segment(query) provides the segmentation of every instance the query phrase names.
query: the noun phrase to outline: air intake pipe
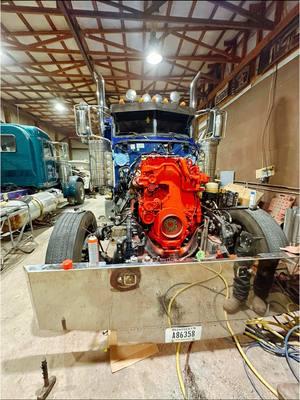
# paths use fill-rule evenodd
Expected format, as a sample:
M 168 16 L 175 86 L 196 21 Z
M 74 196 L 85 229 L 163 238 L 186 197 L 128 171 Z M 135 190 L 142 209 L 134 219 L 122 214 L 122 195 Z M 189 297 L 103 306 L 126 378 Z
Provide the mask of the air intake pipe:
M 196 95 L 198 79 L 199 80 L 201 76 L 201 71 L 199 71 L 196 75 L 192 81 L 190 85 L 190 98 L 189 107 L 195 109 L 197 106 L 197 95 Z

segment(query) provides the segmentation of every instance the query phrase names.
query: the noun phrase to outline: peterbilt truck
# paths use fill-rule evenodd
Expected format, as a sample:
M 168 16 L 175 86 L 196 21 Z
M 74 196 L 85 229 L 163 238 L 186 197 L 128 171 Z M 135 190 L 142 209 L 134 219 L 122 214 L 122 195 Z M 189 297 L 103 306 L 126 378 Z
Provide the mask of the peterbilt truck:
M 224 134 L 226 122 L 226 113 L 216 108 L 197 111 L 196 85 L 202 74 L 198 73 L 190 85 L 190 106 L 175 101 L 161 100 L 158 95 L 152 98 L 147 94 L 138 100 L 133 90 L 127 94 L 127 102 L 123 101 L 108 108 L 105 101 L 104 79 L 96 74 L 98 105 L 78 104 L 75 109 L 76 132 L 89 147 L 91 159 L 91 173 L 97 175 L 105 197 L 105 216 L 99 224 L 93 212 L 81 210 L 63 214 L 57 222 L 50 239 L 45 260 L 47 265 L 59 264 L 69 258 L 75 263 L 88 262 L 88 240 L 91 235 L 96 236 L 99 244 L 99 261 L 109 269 L 111 287 L 121 292 L 138 290 L 143 278 L 142 267 L 146 265 L 167 266 L 171 264 L 180 265 L 206 260 L 251 257 L 276 252 L 288 243 L 279 225 L 263 210 L 257 207 L 252 208 L 240 207 L 237 203 L 229 204 L 214 184 L 217 147 Z M 257 313 L 263 314 L 266 309 L 265 301 L 269 293 L 278 261 L 274 259 L 261 259 L 257 263 L 254 285 L 253 307 Z M 234 268 L 233 295 L 224 305 L 228 312 L 235 312 L 246 300 L 250 290 L 250 277 L 249 266 L 254 262 L 248 261 L 235 262 Z M 171 98 L 176 99 L 175 93 Z

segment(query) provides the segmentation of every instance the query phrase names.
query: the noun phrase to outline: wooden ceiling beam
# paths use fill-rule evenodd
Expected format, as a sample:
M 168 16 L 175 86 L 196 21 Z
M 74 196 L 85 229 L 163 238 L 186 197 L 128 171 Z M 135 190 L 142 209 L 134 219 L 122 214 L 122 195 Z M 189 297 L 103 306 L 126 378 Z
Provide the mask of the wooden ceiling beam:
M 145 57 L 144 53 L 133 48 L 129 47 L 124 44 L 123 45 L 118 43 L 112 42 L 108 40 L 97 37 L 89 34 L 87 37 L 97 42 L 109 45 L 120 49 L 126 52 L 132 52 L 141 56 L 141 60 Z M 175 63 L 176 58 L 176 54 L 173 61 L 169 61 L 168 58 L 164 58 L 166 59 L 164 60 L 173 66 L 176 66 L 183 69 L 185 69 L 188 67 Z M 195 73 L 197 73 L 198 72 L 194 69 L 188 68 L 188 71 Z
M 210 2 L 223 8 L 233 12 L 234 13 L 242 16 L 245 17 L 254 22 L 260 24 L 261 28 L 262 29 L 270 30 L 274 29 L 274 23 L 270 20 L 256 13 L 247 10 L 242 7 L 239 6 L 225 0 L 209 0 Z
M 88 55 L 88 47 L 84 39 L 81 35 L 80 27 L 75 18 L 70 15 L 72 9 L 67 6 L 71 7 L 71 3 L 68 1 L 58 1 L 57 4 L 65 19 L 80 51 L 80 53 L 85 61 L 91 75 L 93 78 L 94 71 L 94 67 Z
M 18 66 L 29 67 L 29 68 L 33 67 L 54 65 L 54 62 L 52 61 L 42 61 L 22 62 L 17 62 L 17 61 L 14 63 L 10 63 L 9 66 Z M 56 62 L 55 60 L 55 64 L 60 65 L 67 65 L 69 64 L 74 65 L 74 68 L 79 65 L 80 66 L 86 65 L 84 61 L 77 60 L 75 61 L 67 60 L 61 61 L 57 60 Z
M 33 28 L 22 14 L 17 14 L 20 19 L 24 25 L 28 30 L 32 32 Z M 17 47 L 20 43 L 15 37 L 11 35 L 7 28 L 2 24 L 1 23 L 1 27 L 2 35 L 3 33 L 5 37 L 6 36 L 10 35 L 14 40 L 16 40 Z M 31 61 L 35 62 L 36 60 L 32 54 L 26 50 L 25 49 L 25 54 Z M 19 78 L 19 76 L 14 74 L 14 78 L 22 84 L 23 83 L 22 79 Z M 17 61 L 11 53 L 9 55 L 11 60 L 12 59 L 15 63 Z M 33 36 L 33 40 L 39 41 L 39 37 L 37 36 Z M 33 77 L 34 82 L 39 82 L 38 78 Z M 25 66 L 20 68 L 24 71 L 28 71 Z M 37 94 L 40 97 L 42 97 L 38 91 Z M 26 97 L 30 97 L 26 94 L 25 95 Z
M 181 55 L 177 56 L 173 55 L 164 57 L 166 59 L 170 61 L 176 60 L 183 61 L 203 61 L 219 63 L 240 63 L 240 57 L 231 58 L 229 61 L 228 59 L 218 55 L 208 55 L 198 55 L 194 56 L 190 55 Z M 32 61 L 33 62 L 16 62 L 9 65 L 10 67 L 13 66 L 27 67 L 29 68 L 41 66 L 53 65 L 54 63 L 53 61 L 45 61 L 41 62 L 37 61 L 36 62 Z M 137 55 L 125 55 L 127 56 L 121 55 L 121 57 L 111 58 L 111 62 L 137 61 L 143 60 L 145 56 Z M 57 61 L 55 62 L 58 65 L 67 65 L 71 64 L 71 67 L 74 68 L 77 66 L 84 66 L 86 62 L 77 60 L 75 61 Z M 97 59 L 93 58 L 94 65 L 96 65 L 107 62 L 107 57 Z
M 103 19 L 111 19 L 120 20 L 122 17 L 127 20 L 140 20 L 172 23 L 189 24 L 195 24 L 204 28 L 209 27 L 214 27 L 224 29 L 250 30 L 257 29 L 273 29 L 260 23 L 248 21 L 246 25 L 244 22 L 199 18 L 192 18 L 175 16 L 151 15 L 143 13 L 137 17 L 134 13 L 126 13 L 123 15 L 119 12 L 97 11 L 92 10 L 70 9 L 68 12 L 70 16 L 90 18 L 99 17 Z M 1 9 L 2 13 L 17 13 L 37 15 L 53 15 L 60 16 L 65 14 L 62 11 L 62 5 L 65 6 L 65 1 L 60 1 L 57 3 L 59 8 L 26 6 L 2 5 Z
M 129 6 L 124 5 L 121 3 L 117 3 L 113 1 L 100 1 L 100 3 L 106 4 L 110 6 L 110 7 L 114 7 L 120 10 L 125 11 L 132 13 L 132 14 L 137 16 L 144 13 L 139 10 L 134 8 L 133 8 Z
M 17 74 L 19 76 L 35 76 L 33 77 L 42 76 L 48 76 L 59 77 L 78 78 L 87 79 L 91 80 L 91 76 L 90 75 L 72 74 L 65 74 L 58 73 L 61 71 L 56 71 L 52 72 L 48 71 L 45 71 L 38 73 L 26 71 L 22 72 L 15 72 L 5 70 L 1 72 L 1 75 L 13 75 Z M 42 81 L 41 84 L 45 84 Z M 59 82 L 60 81 L 56 82 L 59 83 Z
M 194 10 L 196 6 L 196 0 L 193 0 L 188 14 L 188 16 L 190 19 L 193 15 Z M 175 55 L 178 56 L 184 43 L 183 39 L 181 38 L 178 44 Z M 170 83 L 174 85 L 174 82 L 166 82 L 165 85 L 164 89 L 167 89 Z M 187 70 L 187 68 L 189 68 L 190 63 L 188 63 L 185 66 L 183 74 L 185 74 Z M 171 66 L 170 75 L 172 75 L 174 69 L 174 65 Z M 162 36 L 166 37 L 164 33 Z M 198 71 L 196 71 L 195 74 L 196 75 Z M 178 87 L 180 83 L 178 81 Z M 164 37 L 163 42 L 165 39 Z M 169 33 L 166 34 L 169 35 Z M 176 88 L 176 85 L 175 86 Z
M 153 1 L 151 6 L 150 6 L 143 12 L 134 8 L 125 5 L 120 3 L 117 3 L 113 1 L 100 1 L 100 3 L 107 4 L 112 7 L 114 7 L 119 9 L 123 11 L 126 11 L 138 16 L 139 15 L 143 15 L 144 13 L 150 15 L 153 13 L 158 11 L 159 9 L 166 1 Z
M 36 43 L 26 44 L 26 46 L 28 51 L 32 50 L 32 49 L 51 44 L 59 42 L 61 42 L 64 40 L 71 38 L 73 36 L 70 34 L 65 34 L 63 35 L 58 35 L 54 38 L 49 39 L 42 41 L 34 42 Z M 34 32 L 32 33 L 36 36 L 37 36 Z M 53 33 L 54 35 L 56 34 L 54 33 Z
M 55 96 L 53 97 L 45 99 L 47 98 L 40 99 L 42 98 L 34 99 L 25 99 L 7 100 L 7 101 L 12 103 L 13 104 L 30 104 L 35 105 L 35 104 L 39 107 L 41 103 L 42 104 L 49 104 L 49 102 L 56 100 L 57 100 L 57 97 Z M 82 96 L 80 95 L 66 96 L 64 95 L 60 97 L 67 102 L 70 100 L 72 101 L 73 100 L 82 98 Z M 96 97 L 93 95 L 89 95 L 91 96 L 84 96 L 87 98 L 92 98 Z M 37 108 L 38 111 L 40 109 L 38 108 Z
M 97 28 L 101 31 L 103 27 L 101 19 L 98 16 L 96 19 L 97 24 Z M 114 75 L 114 72 L 112 67 L 112 63 L 109 56 L 105 57 L 107 58 L 106 62 L 107 62 L 110 68 L 111 74 Z M 99 5 L 96 0 L 92 0 L 92 3 L 94 10 L 98 10 L 98 7 Z M 106 44 L 103 45 L 105 52 L 108 52 L 108 48 Z M 116 91 L 119 91 L 117 83 L 115 82 L 114 86 Z M 100 34 L 103 39 L 105 39 L 105 37 L 103 33 L 100 33 Z
M 24 71 L 20 72 L 17 72 L 18 76 L 30 76 L 37 77 L 41 76 L 58 77 L 64 77 L 66 76 L 62 75 L 55 71 L 56 72 L 48 72 L 48 71 L 37 73 L 35 72 Z M 65 75 L 69 78 L 82 78 L 82 80 L 75 81 L 78 82 L 76 83 L 82 82 L 85 80 L 90 82 L 92 80 L 90 76 L 91 75 L 70 74 Z M 7 76 L 14 75 L 17 73 L 15 72 L 3 70 L 1 73 L 2 76 Z M 128 76 L 133 79 L 137 79 L 141 77 L 141 75 L 137 74 L 130 73 Z M 55 81 L 57 82 L 52 82 L 50 83 L 56 84 L 71 83 L 67 81 Z M 36 84 L 39 85 L 45 85 L 48 83 L 44 82 L 40 82 Z M 118 77 L 118 78 L 127 80 L 127 78 L 122 77 Z M 50 84 L 49 81 L 48 84 Z M 26 83 L 23 84 L 26 85 Z
M 197 18 L 193 17 L 193 18 L 174 16 L 152 15 L 148 15 L 144 13 L 139 13 L 138 18 L 136 14 L 132 13 L 127 13 L 123 15 L 123 19 L 130 20 L 134 20 L 138 19 L 140 20 L 162 22 L 173 23 L 192 24 L 196 24 L 199 26 L 205 27 L 209 26 L 214 27 L 222 27 L 222 29 L 238 29 L 236 30 L 245 29 L 250 29 L 250 30 L 263 28 L 271 30 L 272 28 L 256 22 L 246 22 L 248 23 L 237 21 L 232 21 L 212 19 Z M 96 12 L 89 10 L 84 10 L 72 9 L 71 14 L 78 17 L 95 18 L 97 15 L 103 19 L 118 19 L 122 18 L 122 14 L 117 12 L 112 12 L 100 11 Z
M 125 81 L 129 79 L 132 80 L 142 79 L 145 80 L 169 80 L 169 79 L 173 80 L 177 80 L 182 79 L 183 75 L 176 75 L 172 76 L 168 75 L 150 75 L 144 74 L 143 76 L 139 74 L 130 73 L 123 76 L 103 75 L 103 78 L 108 81 L 109 80 L 115 80 L 119 81 L 123 80 Z M 66 81 L 61 82 L 57 81 L 58 82 L 40 82 L 33 85 L 40 86 L 46 86 L 64 84 L 70 84 L 70 82 Z M 25 72 L 18 72 L 18 75 L 23 76 L 21 75 L 44 76 L 48 76 L 46 73 L 38 73 L 34 74 L 34 73 L 30 74 Z M 202 80 L 211 80 L 213 79 L 210 75 L 206 74 L 202 74 Z M 186 74 L 184 77 L 189 79 L 194 77 L 194 74 Z M 68 77 L 76 77 L 80 78 L 81 76 L 78 74 L 69 74 Z M 2 75 L 11 75 L 11 72 L 2 71 Z M 17 86 L 22 86 L 31 85 L 30 83 L 26 83 Z M 90 84 L 91 80 L 85 82 L 85 84 Z M 85 78 L 91 78 L 87 75 L 84 75 Z M 57 75 L 55 76 L 61 77 L 61 75 Z M 6 87 L 2 87 L 3 90 Z M 50 75 L 51 77 L 55 75 Z M 82 82 L 81 80 L 77 82 Z
M 173 32 L 172 35 L 180 38 L 189 42 L 200 46 L 213 51 L 218 54 L 230 59 L 231 56 L 223 50 L 205 43 L 205 42 L 198 40 L 192 38 L 184 34 L 176 33 L 178 32 Z
M 165 29 L 162 25 L 155 28 L 155 32 L 169 32 L 167 33 L 176 32 L 190 31 L 217 30 L 223 30 L 223 28 L 213 27 L 205 27 L 194 25 L 187 26 L 169 26 Z M 27 30 L 19 30 L 17 31 L 12 31 L 11 34 L 17 37 L 20 36 L 31 36 L 35 35 L 42 36 L 49 36 L 54 34 L 53 31 L 47 30 L 35 30 L 34 33 Z M 116 28 L 100 28 L 102 29 L 94 28 L 88 28 L 80 30 L 84 34 L 101 34 L 99 33 L 107 34 L 111 33 L 122 34 L 123 30 Z M 145 26 L 145 28 L 125 28 L 123 33 L 137 33 L 150 32 L 154 29 L 149 26 Z M 55 31 L 55 34 L 60 35 L 68 34 L 71 32 L 68 30 L 59 30 L 59 29 Z M 242 32 L 248 29 L 242 28 L 241 27 Z
M 138 16 L 139 15 L 143 15 L 144 13 L 150 15 L 155 12 L 159 11 L 159 8 L 167 1 L 160 1 L 157 0 L 153 1 L 151 6 L 150 6 L 143 12 L 134 8 L 125 5 L 120 3 L 117 3 L 113 1 L 100 1 L 100 3 L 107 4 L 112 7 L 118 8 L 119 9 L 123 11 L 126 11 Z
M 92 93 L 89 89 L 89 91 L 73 91 L 69 89 L 65 89 L 59 88 L 61 89 L 55 89 L 55 93 L 75 93 L 85 95 L 92 95 Z M 2 87 L 1 90 L 3 92 L 19 92 L 19 90 L 15 88 L 10 88 L 12 87 L 7 88 Z M 36 90 L 34 89 L 22 89 L 22 93 L 26 93 L 30 92 L 32 93 L 36 93 Z M 38 90 L 39 93 L 48 93 L 49 95 L 49 89 L 41 89 L 43 90 Z M 95 96 L 96 98 L 96 94 L 95 92 Z
M 82 81 L 83 80 L 74 81 L 70 82 L 68 79 L 67 81 L 55 82 L 51 81 L 47 82 L 38 82 L 28 83 L 22 82 L 15 84 L 7 84 L 6 82 L 6 85 L 1 87 L 2 90 L 9 88 L 16 88 L 13 90 L 18 90 L 19 87 L 20 91 L 22 87 L 30 87 L 28 88 L 39 86 L 46 88 L 50 88 L 53 86 L 58 87 L 56 88 L 61 89 L 62 88 L 58 85 L 65 84 L 69 84 L 82 83 L 81 85 L 76 87 L 76 86 L 71 89 L 65 89 L 69 91 L 76 90 L 80 89 L 79 88 L 88 86 L 94 83 L 92 80 L 84 82 L 83 84 Z M 37 93 L 41 92 L 38 88 Z M 53 90 L 55 89 L 50 89 Z
M 44 49 L 39 48 L 35 48 L 31 50 L 32 53 L 37 52 L 35 53 L 52 54 L 63 54 L 68 55 L 72 54 L 75 55 L 81 54 L 79 50 L 75 50 L 55 49 L 50 48 Z M 8 46 L 10 43 L 3 41 L 2 44 L 2 49 L 7 52 L 12 51 L 23 51 L 21 52 L 27 51 L 27 46 L 25 45 L 12 46 Z M 98 52 L 95 53 L 98 54 Z M 103 52 L 100 53 L 103 54 Z
M 178 57 L 175 55 L 169 55 L 164 58 L 167 60 L 172 60 L 203 61 L 208 61 L 237 63 L 241 61 L 239 57 L 232 57 L 226 61 L 226 59 L 216 55 L 207 54 L 205 55 L 179 55 Z M 122 61 L 125 57 L 142 60 L 145 56 L 142 52 L 128 53 L 126 57 L 121 53 L 109 51 L 110 52 L 100 51 L 92 51 L 90 50 L 88 54 L 91 56 L 108 56 L 117 58 L 113 61 Z M 78 55 L 81 52 L 78 50 L 50 49 L 45 50 L 37 48 L 30 51 L 34 52 L 52 54 Z M 2 47 L 3 51 L 9 52 L 10 51 L 25 51 L 27 50 L 26 46 L 21 45 L 17 47 L 8 46 L 3 40 Z M 57 61 L 57 63 L 67 64 L 72 63 L 67 61 Z M 39 65 L 48 65 L 42 63 Z M 94 58 L 95 62 L 98 60 Z
M 119 49 L 130 52 L 137 52 L 137 50 L 130 47 L 124 46 L 123 44 L 114 42 L 106 39 L 95 36 L 91 34 L 86 34 L 85 36 L 90 39 L 97 42 L 102 44 L 106 44 Z
M 45 18 L 47 22 L 53 31 L 56 31 L 57 27 L 51 18 L 47 15 Z M 62 48 L 66 50 L 67 48 L 66 44 L 63 40 L 61 43 Z M 55 64 L 56 59 L 52 54 L 48 56 Z M 70 78 L 67 77 L 67 79 L 70 83 L 72 88 L 76 87 L 75 86 Z M 71 55 L 68 55 L 67 58 L 71 61 L 75 60 L 73 59 L 75 58 Z M 38 6 L 43 6 L 41 0 L 36 0 L 38 4 Z M 61 72 L 63 68 L 59 64 L 57 65 L 56 63 L 57 68 L 58 68 Z M 76 68 L 76 69 L 78 73 L 82 74 L 82 73 L 79 67 Z M 32 30 L 32 26 L 31 29 L 29 30 Z M 91 89 L 91 87 L 88 88 Z
M 271 42 L 295 17 L 299 15 L 299 8 L 297 4 L 281 21 L 275 28 L 275 29 L 262 39 L 259 43 L 242 61 L 231 73 L 210 92 L 208 96 L 207 101 L 202 103 L 201 106 L 203 106 L 209 101 L 213 99 L 217 92 L 221 90 L 229 81 L 235 77 L 237 73 L 241 71 L 248 63 L 256 58 L 267 44 Z
M 154 12 L 158 12 L 160 7 L 167 2 L 165 1 L 154 0 L 153 2 L 152 0 L 152 5 L 147 8 L 144 12 L 144 14 L 150 14 L 150 15 L 154 13 Z

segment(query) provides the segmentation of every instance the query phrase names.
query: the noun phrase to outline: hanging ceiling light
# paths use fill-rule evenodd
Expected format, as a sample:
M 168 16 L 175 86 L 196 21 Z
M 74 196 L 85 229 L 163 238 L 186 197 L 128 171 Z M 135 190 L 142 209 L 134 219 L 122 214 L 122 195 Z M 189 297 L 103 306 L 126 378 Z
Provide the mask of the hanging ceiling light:
M 155 32 L 151 32 L 151 33 L 148 50 L 147 52 L 146 61 L 151 64 L 155 65 L 160 63 L 161 62 L 163 58 L 160 52 L 160 44 L 159 39 L 156 38 L 156 34 Z
M 60 101 L 56 101 L 54 105 L 55 110 L 59 112 L 63 112 L 67 110 L 66 106 L 61 102 Z

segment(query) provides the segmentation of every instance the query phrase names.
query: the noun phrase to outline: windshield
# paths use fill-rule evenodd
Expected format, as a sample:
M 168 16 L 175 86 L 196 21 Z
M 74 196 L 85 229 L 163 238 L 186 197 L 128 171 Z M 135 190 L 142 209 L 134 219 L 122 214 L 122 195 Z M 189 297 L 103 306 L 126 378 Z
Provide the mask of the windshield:
M 116 135 L 120 136 L 123 135 L 133 135 L 146 134 L 150 135 L 169 134 L 174 134 L 189 135 L 189 127 L 191 119 L 190 115 L 176 113 L 158 110 L 142 110 L 144 111 L 124 112 L 120 112 L 115 114 Z

